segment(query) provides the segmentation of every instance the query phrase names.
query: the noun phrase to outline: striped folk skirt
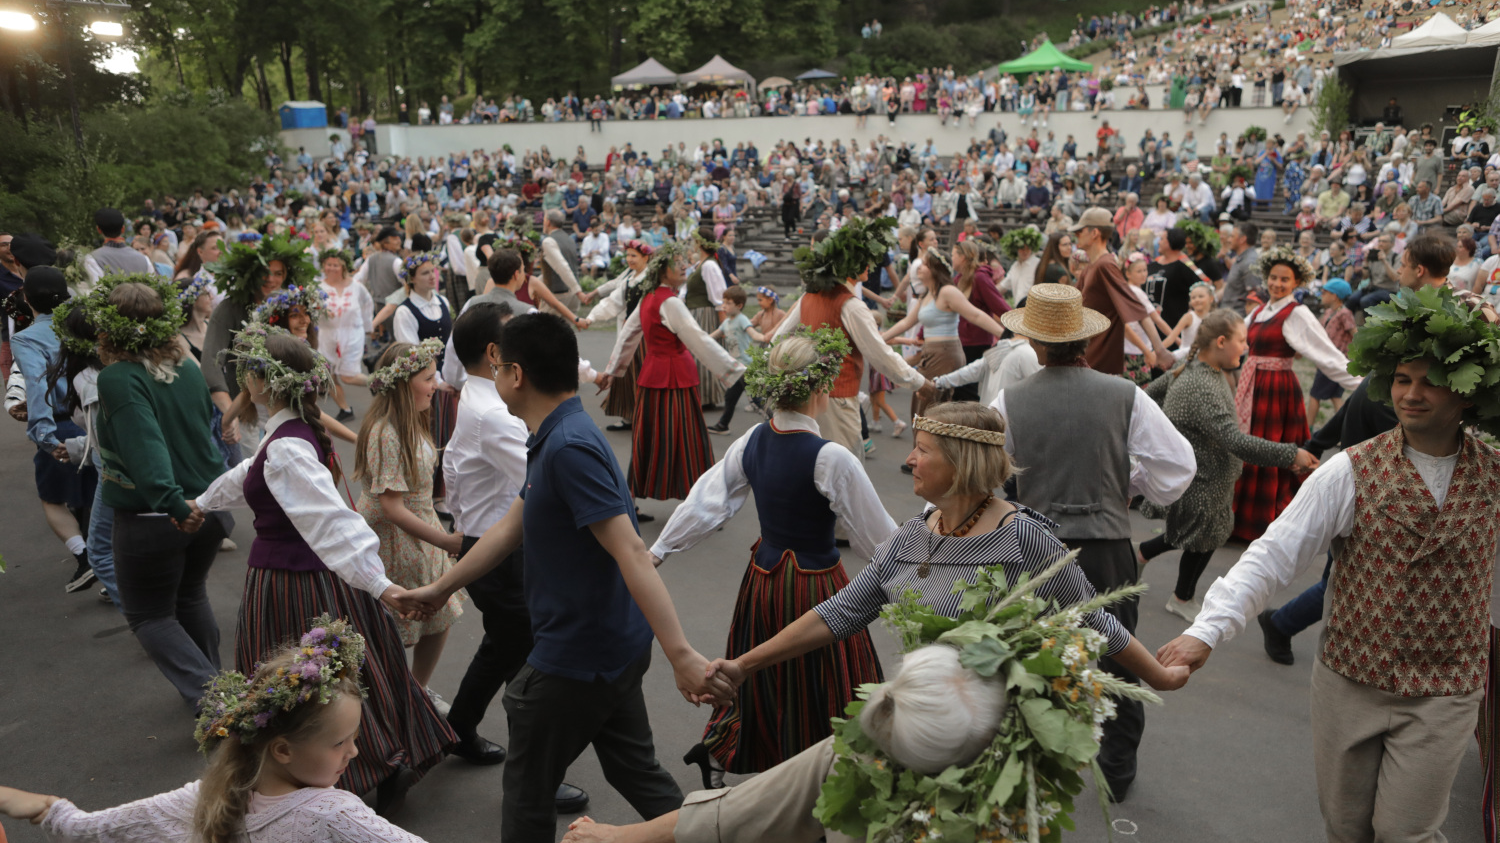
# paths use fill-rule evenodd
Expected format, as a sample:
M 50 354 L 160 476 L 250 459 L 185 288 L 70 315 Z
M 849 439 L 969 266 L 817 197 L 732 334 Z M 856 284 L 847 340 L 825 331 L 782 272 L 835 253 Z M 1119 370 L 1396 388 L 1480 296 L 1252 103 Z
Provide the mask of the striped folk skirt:
M 728 772 L 739 774 L 762 772 L 794 756 L 831 734 L 831 717 L 841 717 L 861 684 L 883 682 L 883 673 L 868 632 L 862 629 L 857 635 L 753 674 L 741 687 L 733 703 L 715 711 L 705 730 L 703 743 Z M 760 569 L 752 547 L 751 562 L 742 581 L 726 644 L 726 658 L 736 658 L 776 635 L 801 616 L 850 582 L 841 563 L 825 570 L 805 571 L 798 565 L 794 551 L 786 551 L 771 571 Z
M 1492 626 L 1490 630 L 1489 667 L 1485 688 L 1485 694 L 1476 731 L 1480 752 L 1480 759 L 1484 772 L 1481 808 L 1484 835 L 1482 839 L 1486 843 L 1495 843 L 1500 837 L 1500 818 L 1497 796 L 1500 796 L 1500 758 L 1500 747 L 1496 746 L 1497 733 L 1500 729 L 1500 676 L 1496 676 L 1500 668 L 1500 630 Z
M 723 404 L 726 389 L 718 380 L 716 375 L 700 361 L 697 365 L 700 382 L 699 389 L 702 406 Z M 721 325 L 717 308 L 711 307 L 692 308 L 691 313 L 705 333 L 713 334 Z
M 629 478 L 633 498 L 658 500 L 685 499 L 694 483 L 715 461 L 701 409 L 698 388 L 656 389 L 637 385 L 632 429 L 632 454 Z
M 359 795 L 371 791 L 402 764 L 421 774 L 442 760 L 445 749 L 457 742 L 456 736 L 433 707 L 427 695 L 410 674 L 400 636 L 392 615 L 370 595 L 352 588 L 329 571 L 299 572 L 249 567 L 239 616 L 235 655 L 236 669 L 249 676 L 257 663 L 271 656 L 280 646 L 300 640 L 312 620 L 324 613 L 347 620 L 366 640 L 366 661 L 359 677 L 366 692 L 358 738 L 359 755 L 350 762 L 337 786 Z
M 1302 444 L 1310 438 L 1302 390 L 1294 372 L 1289 369 L 1263 369 L 1255 372 L 1249 434 L 1276 442 Z M 1289 505 L 1302 481 L 1290 468 L 1263 467 L 1246 464 L 1235 489 L 1234 503 L 1235 527 L 1231 537 L 1248 543 L 1259 538 L 1272 521 Z
M 606 415 L 629 420 L 633 419 L 635 408 L 635 383 L 644 359 L 644 343 L 638 346 L 634 356 L 623 374 L 613 380 L 602 406 Z
M 431 406 L 431 431 L 438 456 L 434 470 L 433 489 L 433 499 L 446 497 L 442 469 L 442 458 L 443 452 L 455 429 L 460 392 L 439 390 L 433 394 Z

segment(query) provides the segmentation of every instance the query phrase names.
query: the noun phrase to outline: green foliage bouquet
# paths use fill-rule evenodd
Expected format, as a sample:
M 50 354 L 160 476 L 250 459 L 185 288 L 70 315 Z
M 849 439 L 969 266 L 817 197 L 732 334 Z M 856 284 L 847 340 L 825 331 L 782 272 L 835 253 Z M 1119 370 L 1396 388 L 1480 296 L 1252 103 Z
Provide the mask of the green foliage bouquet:
M 856 217 L 814 247 L 801 246 L 796 249 L 793 256 L 807 292 L 824 292 L 834 289 L 848 279 L 856 278 L 880 263 L 896 245 L 896 220 L 893 216 L 870 219 Z
M 1009 701 L 991 745 L 966 767 L 951 766 L 935 776 L 902 768 L 861 729 L 859 715 L 873 686 L 865 686 L 846 710 L 847 719 L 834 719 L 836 761 L 816 806 L 816 815 L 825 827 L 874 843 L 921 840 L 1060 841 L 1063 830 L 1073 830 L 1073 798 L 1085 788 L 1084 770 L 1091 770 L 1104 811 L 1105 782 L 1096 760 L 1104 722 L 1115 716 L 1114 696 L 1160 703 L 1154 693 L 1088 666 L 1103 653 L 1105 637 L 1081 623 L 1087 613 L 1143 592 L 1145 586 L 1123 588 L 1063 609 L 1035 595 L 1036 588 L 1075 561 L 1076 552 L 1065 555 L 1035 578 L 1024 576 L 1012 588 L 1001 565 L 982 569 L 973 584 L 960 580 L 953 590 L 962 597 L 957 618 L 939 615 L 910 591 L 882 613 L 902 640 L 903 653 L 936 642 L 960 649 L 960 662 L 980 675 L 1005 684 Z
M 1005 234 L 1000 241 L 999 247 L 1006 256 L 1012 260 L 1016 259 L 1021 248 L 1028 248 L 1034 253 L 1040 253 L 1044 245 L 1044 237 L 1035 226 L 1028 225 L 1013 229 Z
M 1195 252 L 1197 257 L 1211 257 L 1218 254 L 1221 248 L 1219 235 L 1215 229 L 1195 219 L 1187 219 L 1179 218 L 1174 227 L 1181 229 L 1186 233 L 1188 240 Z

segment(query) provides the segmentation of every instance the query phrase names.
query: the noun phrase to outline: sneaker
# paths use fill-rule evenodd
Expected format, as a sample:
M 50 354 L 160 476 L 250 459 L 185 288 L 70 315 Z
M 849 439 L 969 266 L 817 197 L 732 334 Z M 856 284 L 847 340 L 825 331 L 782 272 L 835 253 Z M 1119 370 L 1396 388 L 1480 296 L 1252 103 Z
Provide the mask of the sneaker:
M 870 429 L 872 433 L 882 433 L 883 429 L 882 425 L 878 421 L 872 425 Z
M 1167 611 L 1191 623 L 1195 622 L 1197 616 L 1201 610 L 1201 604 L 1195 600 L 1183 601 L 1171 595 L 1165 607 Z
M 96 576 L 88 563 L 87 552 L 75 556 L 76 568 L 74 574 L 65 588 L 66 593 L 74 593 L 86 588 L 97 580 Z
M 351 420 L 355 418 L 355 414 L 352 408 L 345 408 L 339 410 L 335 417 L 337 421 L 341 423 Z
M 238 545 L 232 539 L 225 537 L 221 542 L 220 551 L 225 552 L 238 551 Z
M 436 711 L 441 717 L 446 718 L 452 706 L 444 700 L 441 696 L 429 688 L 424 689 Z
M 718 435 L 727 435 L 732 432 L 728 427 L 719 423 L 707 427 L 708 432 Z
M 906 422 L 898 420 L 893 427 L 891 435 L 892 439 L 900 439 L 908 428 L 908 424 Z
M 100 602 L 106 605 L 112 605 L 113 601 L 108 592 L 108 588 L 101 587 L 98 593 Z
M 866 439 L 863 444 L 864 450 L 864 455 L 867 459 L 875 452 L 876 446 L 872 439 Z

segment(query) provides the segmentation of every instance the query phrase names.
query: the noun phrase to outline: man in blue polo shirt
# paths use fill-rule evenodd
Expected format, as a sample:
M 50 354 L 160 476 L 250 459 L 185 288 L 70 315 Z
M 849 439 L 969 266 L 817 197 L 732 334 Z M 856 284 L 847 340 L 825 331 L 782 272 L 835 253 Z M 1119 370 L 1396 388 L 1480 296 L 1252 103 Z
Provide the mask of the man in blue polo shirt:
M 551 843 L 555 837 L 555 794 L 569 765 L 592 743 L 608 779 L 646 820 L 678 809 L 683 793 L 657 760 L 642 690 L 654 633 L 671 663 L 678 688 L 687 699 L 730 691 L 721 679 L 706 679 L 708 661 L 688 644 L 670 598 L 638 533 L 633 497 L 608 443 L 577 397 L 577 345 L 575 331 L 557 316 L 535 313 L 512 318 L 502 333 L 496 387 L 509 410 L 530 429 L 525 486 L 510 509 L 443 578 L 411 595 L 431 612 L 445 603 L 449 595 L 494 567 L 525 541 L 523 577 L 535 644 L 523 669 L 508 685 L 504 698 L 510 743 L 503 785 L 501 838 L 508 843 Z

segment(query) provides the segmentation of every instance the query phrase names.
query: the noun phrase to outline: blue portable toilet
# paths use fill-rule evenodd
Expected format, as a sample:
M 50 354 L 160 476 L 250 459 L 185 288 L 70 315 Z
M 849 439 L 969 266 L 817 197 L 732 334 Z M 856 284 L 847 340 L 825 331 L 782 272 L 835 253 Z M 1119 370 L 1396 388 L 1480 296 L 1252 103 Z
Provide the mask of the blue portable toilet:
M 282 129 L 311 128 L 327 128 L 327 108 L 324 103 L 315 101 L 288 101 L 280 106 L 279 111 Z

